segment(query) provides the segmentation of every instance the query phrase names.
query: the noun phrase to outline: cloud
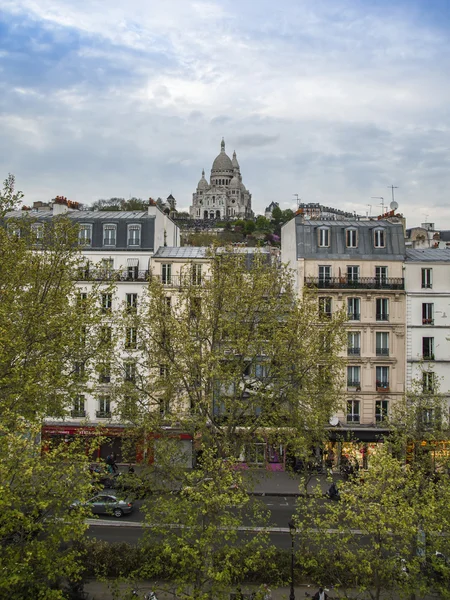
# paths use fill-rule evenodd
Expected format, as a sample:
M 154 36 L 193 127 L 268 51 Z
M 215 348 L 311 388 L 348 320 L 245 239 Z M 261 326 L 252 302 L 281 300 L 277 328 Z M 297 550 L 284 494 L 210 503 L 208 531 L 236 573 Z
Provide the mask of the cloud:
M 286 1 L 278 8 L 270 0 L 151 1 L 129 0 L 126 7 L 118 0 L 109 0 L 107 7 L 97 0 L 3 0 L 0 30 L 0 110 L 1 114 L 0 171 L 15 173 L 29 203 L 62 194 L 86 203 L 100 197 L 117 196 L 166 197 L 171 190 L 179 205 L 187 207 L 204 167 L 207 174 L 224 135 L 228 152 L 236 148 L 245 185 L 252 191 L 256 213 L 275 199 L 286 207 L 297 193 L 305 201 L 316 201 L 364 214 L 372 196 L 389 196 L 388 184 L 399 185 L 396 197 L 411 226 L 421 220 L 422 207 L 426 205 L 430 219 L 450 228 L 447 192 L 450 185 L 448 112 L 450 84 L 445 75 L 450 65 L 449 20 L 445 6 L 431 10 L 428 2 L 346 0 Z

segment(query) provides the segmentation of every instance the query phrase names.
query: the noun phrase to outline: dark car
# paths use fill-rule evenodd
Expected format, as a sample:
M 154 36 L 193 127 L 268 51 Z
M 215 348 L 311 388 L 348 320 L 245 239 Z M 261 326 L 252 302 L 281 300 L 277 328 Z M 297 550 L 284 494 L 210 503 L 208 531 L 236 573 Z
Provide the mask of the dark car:
M 133 503 L 129 500 L 123 500 L 112 494 L 99 494 L 86 501 L 76 501 L 72 503 L 70 507 L 72 510 L 78 507 L 89 507 L 94 514 L 99 514 L 112 515 L 118 518 L 122 517 L 125 514 L 130 514 L 133 510 Z

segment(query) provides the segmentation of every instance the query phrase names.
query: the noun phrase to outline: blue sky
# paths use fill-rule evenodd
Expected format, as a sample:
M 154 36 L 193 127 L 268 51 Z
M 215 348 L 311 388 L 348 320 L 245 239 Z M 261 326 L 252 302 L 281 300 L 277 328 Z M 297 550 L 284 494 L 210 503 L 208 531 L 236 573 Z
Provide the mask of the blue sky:
M 83 203 L 113 196 L 176 197 L 179 210 L 188 208 L 203 167 L 208 175 L 223 135 L 229 154 L 236 150 L 244 182 L 253 194 L 253 209 L 259 214 L 274 199 L 284 208 L 293 206 L 295 193 L 306 202 L 319 202 L 363 214 L 379 212 L 377 196 L 390 200 L 389 184 L 397 185 L 396 198 L 411 227 L 426 219 L 450 229 L 450 121 L 450 3 L 446 0 L 371 1 L 367 0 L 205 0 L 130 0 L 126 3 L 116 0 L 1 0 L 0 9 L 0 177 L 13 172 L 29 203 L 62 195 Z

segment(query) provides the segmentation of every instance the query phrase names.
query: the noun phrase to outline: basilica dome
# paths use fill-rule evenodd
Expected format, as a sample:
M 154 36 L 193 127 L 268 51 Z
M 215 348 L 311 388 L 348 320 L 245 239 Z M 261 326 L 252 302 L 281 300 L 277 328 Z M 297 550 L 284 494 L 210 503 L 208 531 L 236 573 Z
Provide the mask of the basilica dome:
M 226 154 L 225 149 L 225 143 L 222 139 L 221 146 L 221 151 L 219 155 L 215 159 L 212 166 L 211 174 L 224 173 L 233 172 L 234 168 L 230 157 Z

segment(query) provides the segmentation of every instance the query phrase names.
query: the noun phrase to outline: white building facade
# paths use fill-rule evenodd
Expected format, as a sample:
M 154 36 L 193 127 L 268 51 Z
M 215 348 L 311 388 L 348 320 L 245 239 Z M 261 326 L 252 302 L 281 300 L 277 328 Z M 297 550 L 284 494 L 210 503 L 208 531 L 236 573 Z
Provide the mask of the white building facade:
M 450 397 L 450 249 L 430 248 L 432 249 L 410 249 L 406 250 L 405 277 L 407 293 L 407 362 L 406 379 L 407 389 L 424 386 L 428 389 L 431 387 L 446 397 L 449 405 Z

